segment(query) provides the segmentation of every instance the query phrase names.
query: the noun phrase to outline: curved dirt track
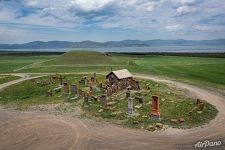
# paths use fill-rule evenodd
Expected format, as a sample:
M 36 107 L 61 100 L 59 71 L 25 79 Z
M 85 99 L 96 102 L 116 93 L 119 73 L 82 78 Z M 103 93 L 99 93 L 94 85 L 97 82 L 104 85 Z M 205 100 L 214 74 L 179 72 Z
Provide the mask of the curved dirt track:
M 179 88 L 188 90 L 192 96 L 203 99 L 216 106 L 219 111 L 217 117 L 208 124 L 202 127 L 184 130 L 174 129 L 167 129 L 166 131 L 154 132 L 143 131 L 118 127 L 102 121 L 97 122 L 93 120 L 80 118 L 81 117 L 64 115 L 58 116 L 53 115 L 43 112 L 23 112 L 11 109 L 6 109 L 0 108 L 0 149 L 46 149 L 50 150 L 51 149 L 75 149 L 79 150 L 86 149 L 102 149 L 106 150 L 111 149 L 127 149 L 142 150 L 151 149 L 155 150 L 164 149 L 166 150 L 171 149 L 194 149 L 194 145 L 199 141 L 210 140 L 221 140 L 223 145 L 215 147 L 210 147 L 210 149 L 225 149 L 225 137 L 225 98 L 213 92 L 190 85 L 173 81 L 163 80 L 154 77 L 143 75 L 136 75 L 135 77 L 163 82 L 173 85 Z M 12 84 L 20 82 L 30 78 L 26 78 L 0 85 L 0 90 Z

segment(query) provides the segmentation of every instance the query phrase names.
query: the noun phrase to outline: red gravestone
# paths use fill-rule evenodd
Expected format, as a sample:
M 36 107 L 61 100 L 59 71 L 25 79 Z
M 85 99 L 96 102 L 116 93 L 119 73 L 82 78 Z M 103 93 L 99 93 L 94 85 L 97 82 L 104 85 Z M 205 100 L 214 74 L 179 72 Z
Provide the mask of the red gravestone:
M 67 82 L 64 82 L 63 86 L 64 88 L 64 93 L 67 93 L 68 95 L 69 91 L 69 86 Z
M 152 96 L 152 108 L 150 116 L 151 114 L 151 118 L 156 119 L 160 119 L 159 104 L 159 97 L 157 96 Z

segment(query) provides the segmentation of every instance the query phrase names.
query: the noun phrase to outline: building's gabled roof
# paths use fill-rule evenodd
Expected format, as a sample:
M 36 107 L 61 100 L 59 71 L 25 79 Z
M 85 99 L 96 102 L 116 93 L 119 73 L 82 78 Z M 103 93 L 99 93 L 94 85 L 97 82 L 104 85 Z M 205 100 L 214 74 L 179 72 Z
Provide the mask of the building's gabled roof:
M 118 79 L 122 79 L 132 77 L 132 74 L 126 69 L 121 69 L 123 70 L 119 70 L 113 71 L 108 74 L 107 76 L 107 78 L 109 74 L 110 75 L 112 72 Z

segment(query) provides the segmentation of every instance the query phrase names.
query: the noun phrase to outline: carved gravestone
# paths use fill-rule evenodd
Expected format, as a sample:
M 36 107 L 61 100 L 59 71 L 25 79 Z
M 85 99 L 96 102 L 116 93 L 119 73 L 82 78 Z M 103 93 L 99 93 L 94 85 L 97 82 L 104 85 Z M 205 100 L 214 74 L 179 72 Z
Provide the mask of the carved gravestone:
M 106 108 L 107 106 L 107 96 L 104 94 L 99 97 L 99 98 L 101 105 L 101 106 Z
M 112 91 L 111 87 L 108 87 L 106 92 L 107 96 L 111 96 L 112 95 Z
M 89 91 L 89 93 L 91 96 L 94 95 L 94 91 L 93 86 L 88 87 L 90 88 Z
M 72 84 L 71 87 L 71 94 L 77 94 L 77 85 L 76 84 Z
M 198 109 L 202 111 L 204 108 L 204 102 L 202 100 L 198 99 L 197 100 L 197 105 Z
M 141 89 L 140 86 L 139 81 L 136 81 L 136 90 L 140 90 Z
M 93 74 L 94 80 L 94 82 L 96 82 L 97 76 L 97 74 L 95 73 Z
M 159 104 L 159 97 L 157 96 L 152 96 L 152 101 L 151 114 L 150 115 L 152 119 L 160 120 L 158 119 L 160 119 Z
M 78 92 L 79 97 L 84 97 L 84 90 L 83 92 L 80 88 L 79 90 L 79 94 Z
M 103 87 L 103 85 L 101 81 L 99 84 L 99 88 L 102 89 Z
M 64 93 L 67 94 L 69 93 L 69 86 L 67 82 L 64 82 L 63 85 L 64 89 Z
M 133 114 L 133 99 L 130 97 L 128 97 L 128 114 L 131 115 Z
M 84 92 L 84 103 L 88 103 L 89 99 L 89 94 L 86 92 Z
M 112 93 L 116 93 L 117 91 L 117 86 L 116 85 L 112 85 Z
M 95 83 L 95 81 L 94 77 L 91 77 L 91 82 L 94 83 Z
M 128 88 L 127 86 L 126 97 L 127 98 L 129 98 L 131 94 L 130 89 L 130 85 Z
M 86 80 L 82 79 L 79 81 L 79 85 L 85 85 L 85 81 Z

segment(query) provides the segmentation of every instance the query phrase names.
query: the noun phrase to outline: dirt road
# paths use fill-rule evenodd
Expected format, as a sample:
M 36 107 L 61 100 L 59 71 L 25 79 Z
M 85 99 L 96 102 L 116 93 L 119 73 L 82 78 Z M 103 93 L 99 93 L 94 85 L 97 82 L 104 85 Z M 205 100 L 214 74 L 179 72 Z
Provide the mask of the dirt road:
M 66 149 L 89 150 L 105 149 L 103 150 L 114 149 L 120 149 L 147 150 L 151 149 L 156 150 L 163 149 L 167 150 L 174 149 L 194 149 L 194 145 L 199 141 L 203 142 L 206 140 L 215 141 L 219 140 L 223 142 L 220 146 L 210 147 L 210 149 L 225 149 L 225 98 L 219 94 L 194 86 L 173 81 L 163 80 L 154 77 L 143 75 L 136 75 L 136 77 L 168 83 L 179 88 L 187 90 L 194 97 L 203 99 L 216 106 L 219 111 L 217 117 L 208 124 L 201 127 L 183 130 L 179 129 L 167 129 L 166 131 L 154 132 L 155 133 L 118 127 L 102 121 L 97 122 L 93 120 L 81 118 L 76 116 L 71 116 L 63 115 L 57 116 L 42 112 L 23 112 L 11 109 L 6 109 L 0 108 L 0 149 L 22 149 L 20 150 L 29 149 L 36 149 L 58 150 Z M 12 84 L 20 82 L 29 78 L 23 78 L 18 80 L 7 83 L 0 86 L 0 90 Z

